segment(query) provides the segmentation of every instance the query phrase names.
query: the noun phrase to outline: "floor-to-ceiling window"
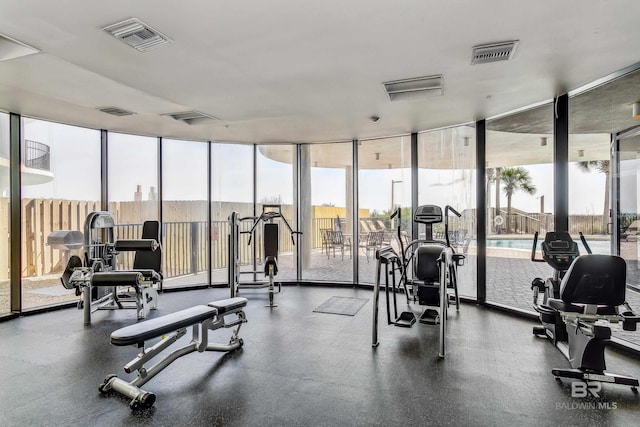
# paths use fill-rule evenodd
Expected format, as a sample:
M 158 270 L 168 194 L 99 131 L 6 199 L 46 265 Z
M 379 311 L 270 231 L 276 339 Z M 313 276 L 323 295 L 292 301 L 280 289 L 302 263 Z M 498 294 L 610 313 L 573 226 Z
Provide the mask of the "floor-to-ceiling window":
M 168 139 L 162 139 L 162 202 L 163 232 L 163 249 L 165 253 L 163 271 L 166 279 L 163 286 L 167 288 L 201 284 L 207 284 L 209 224 L 208 217 L 208 143 Z
M 640 86 L 640 71 L 636 70 L 603 84 L 579 93 L 570 99 L 570 160 L 580 172 L 579 178 L 570 182 L 569 197 L 581 200 L 585 210 L 594 216 L 592 231 L 588 222 L 579 226 L 587 229 L 586 236 L 594 253 L 617 253 L 626 261 L 627 273 L 627 284 L 626 299 L 637 313 L 640 308 L 640 223 L 639 183 L 640 179 L 640 121 L 633 113 L 633 106 L 639 99 L 636 92 L 629 89 Z M 614 337 L 640 344 L 640 338 L 637 333 L 614 327 L 612 332 Z M 578 213 L 570 209 L 570 225 L 574 215 Z M 573 228 L 572 232 L 576 233 L 581 230 Z M 577 203 L 572 206 L 581 207 Z
M 9 185 L 10 177 L 10 126 L 9 115 L 4 113 L 0 113 L 0 315 L 11 312 L 10 301 L 10 205 L 10 189 Z
M 554 230 L 554 218 L 553 111 L 553 104 L 545 104 L 538 107 L 494 120 L 487 121 L 486 144 L 487 242 L 487 300 L 519 309 L 532 311 L 530 282 L 536 277 L 546 278 L 552 274 L 551 268 L 543 263 L 535 263 L 530 260 L 534 233 L 538 232 L 543 240 L 546 232 Z
M 610 254 L 612 247 L 612 219 L 610 214 L 611 202 L 611 135 L 620 130 L 615 128 L 621 124 L 613 119 L 619 106 L 614 102 L 611 92 L 607 89 L 609 85 L 605 85 L 569 98 L 569 189 L 568 193 L 569 209 L 569 230 L 573 238 L 580 243 L 581 253 L 585 252 L 578 234 L 583 233 L 593 253 Z
M 292 144 L 285 145 L 257 145 L 256 162 L 256 215 L 261 215 L 264 209 L 273 211 L 278 208 L 265 208 L 265 206 L 274 205 L 278 206 L 283 216 L 293 231 L 297 231 L 296 208 L 294 201 L 294 175 L 296 159 L 296 146 Z M 279 227 L 278 280 L 296 280 L 297 259 L 295 245 L 297 241 L 297 235 L 292 241 L 292 235 L 282 218 L 273 220 Z M 263 248 L 264 242 L 262 231 L 264 223 L 260 223 L 256 228 L 253 243 L 256 249 L 257 271 L 264 271 L 263 262 L 264 252 Z
M 22 143 L 22 168 L 21 173 L 22 191 L 22 309 L 38 307 L 76 299 L 74 291 L 65 289 L 60 283 L 60 277 L 70 256 L 79 254 L 82 248 L 84 222 L 88 213 L 100 209 L 101 190 L 100 133 L 94 130 L 27 118 L 23 118 L 24 137 Z
M 455 251 L 466 255 L 465 265 L 458 268 L 458 285 L 460 294 L 476 298 L 476 271 L 477 265 L 475 248 L 476 232 L 475 210 L 476 204 L 476 140 L 475 127 L 471 125 L 454 127 L 435 131 L 420 133 L 418 137 L 418 205 L 438 205 L 444 212 L 447 204 L 461 214 L 460 218 L 451 213 L 447 216 L 448 234 Z M 433 225 L 433 238 L 444 239 L 444 220 L 443 223 Z M 424 238 L 422 234 L 424 230 L 419 225 L 417 237 Z
M 115 239 L 141 239 L 143 222 L 147 220 L 159 220 L 158 169 L 158 138 L 116 133 L 109 133 L 107 146 L 108 158 L 108 209 L 115 221 Z M 132 267 L 133 253 L 125 252 L 118 255 L 118 268 L 128 268 Z M 166 250 L 163 254 L 163 267 L 167 265 L 166 259 L 168 255 Z
M 353 257 L 357 251 L 354 247 L 354 233 L 358 233 L 358 228 L 352 223 L 353 205 L 352 183 L 353 179 L 352 142 L 345 143 L 329 143 L 305 144 L 300 147 L 300 211 L 302 218 L 304 235 L 301 256 L 303 280 L 325 282 L 353 282 Z
M 384 245 L 389 245 L 400 251 L 400 239 L 409 240 L 411 233 L 411 149 L 411 135 L 405 135 L 391 138 L 364 140 L 358 142 L 358 203 L 359 207 L 358 226 L 359 244 L 356 252 L 359 257 L 359 283 L 373 283 L 375 279 L 375 251 Z M 397 208 L 401 208 L 402 225 L 395 219 L 389 218 Z M 400 237 L 397 232 L 397 225 L 401 225 Z
M 227 283 L 229 221 L 229 217 L 233 211 L 238 212 L 239 216 L 247 219 L 241 223 L 241 230 L 249 230 L 253 222 L 254 207 L 253 203 L 254 191 L 254 174 L 253 145 L 213 143 L 211 153 L 211 209 L 212 213 L 211 236 L 211 257 L 212 283 Z M 253 269 L 253 251 L 249 244 L 248 234 L 242 234 L 239 238 L 238 249 L 242 265 L 239 269 L 245 271 Z M 240 280 L 253 280 L 244 274 Z

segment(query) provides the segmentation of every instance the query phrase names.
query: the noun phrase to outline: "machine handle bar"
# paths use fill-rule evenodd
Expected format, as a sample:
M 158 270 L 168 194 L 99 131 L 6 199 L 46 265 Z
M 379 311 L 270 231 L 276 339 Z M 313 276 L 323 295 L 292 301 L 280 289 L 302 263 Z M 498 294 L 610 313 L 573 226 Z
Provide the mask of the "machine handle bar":
M 533 243 L 531 254 L 531 261 L 536 262 L 547 262 L 543 259 L 538 259 L 534 256 L 536 256 L 536 251 L 538 239 L 538 235 L 539 233 L 537 230 L 534 234 L 534 238 Z
M 579 232 L 580 239 L 584 246 L 586 251 L 588 254 L 592 254 L 592 251 L 585 238 L 582 232 Z

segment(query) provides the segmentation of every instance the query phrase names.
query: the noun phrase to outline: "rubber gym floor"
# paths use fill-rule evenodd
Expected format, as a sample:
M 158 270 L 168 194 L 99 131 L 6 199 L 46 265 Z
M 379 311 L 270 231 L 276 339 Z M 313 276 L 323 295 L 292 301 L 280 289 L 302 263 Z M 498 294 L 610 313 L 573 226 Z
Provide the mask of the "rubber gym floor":
M 18 318 L 0 324 L 0 426 L 119 426 L 123 425 L 194 426 L 531 426 L 638 426 L 640 399 L 629 387 L 603 384 L 599 399 L 572 397 L 569 383 L 557 383 L 550 372 L 553 367 L 569 367 L 568 361 L 548 342 L 530 334 L 534 322 L 466 303 L 449 313 L 446 359 L 437 358 L 438 328 L 418 323 L 409 329 L 387 326 L 385 310 L 380 312 L 379 347 L 371 348 L 372 292 L 364 289 L 314 286 L 288 286 L 276 297 L 277 309 L 266 308 L 267 290 L 242 290 L 241 295 L 248 298 L 247 319 L 240 332 L 245 346 L 233 353 L 194 352 L 177 360 L 142 388 L 158 396 L 153 408 L 133 412 L 125 399 L 114 394 L 102 396 L 97 388 L 107 374 L 113 373 L 129 381 L 132 377 L 122 369 L 139 351 L 136 347 L 116 347 L 109 343 L 110 332 L 135 322 L 134 310 L 101 311 L 94 313 L 91 327 L 83 327 L 81 310 L 67 309 Z M 228 297 L 228 288 L 162 293 L 155 317 L 195 305 Z M 333 296 L 366 298 L 369 302 L 354 316 L 317 313 L 312 310 Z M 640 361 L 607 348 L 608 371 L 640 377 Z M 227 342 L 231 329 L 221 329 L 211 332 L 210 341 Z

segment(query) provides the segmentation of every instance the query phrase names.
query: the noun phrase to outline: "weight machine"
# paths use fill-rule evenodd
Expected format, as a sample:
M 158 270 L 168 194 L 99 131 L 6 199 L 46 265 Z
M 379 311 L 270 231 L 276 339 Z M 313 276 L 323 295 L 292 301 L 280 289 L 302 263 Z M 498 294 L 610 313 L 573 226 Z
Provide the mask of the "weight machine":
M 61 279 L 62 285 L 67 289 L 75 289 L 76 296 L 80 297 L 77 307 L 84 310 L 84 325 L 91 324 L 91 313 L 97 310 L 106 309 L 131 308 L 136 309 L 138 319 L 145 319 L 151 309 L 157 309 L 158 295 L 155 285 L 161 290 L 162 282 L 161 264 L 162 252 L 160 244 L 160 226 L 158 221 L 146 221 L 143 225 L 142 239 L 132 240 L 114 240 L 114 220 L 109 212 L 98 211 L 88 214 L 84 226 L 84 261 L 76 255 L 70 256 Z M 126 251 L 135 251 L 133 270 L 117 270 L 117 254 Z
M 230 287 L 230 297 L 235 298 L 241 288 L 268 288 L 269 303 L 267 307 L 278 307 L 274 302 L 274 295 L 281 292 L 281 283 L 278 281 L 276 290 L 275 278 L 278 273 L 279 235 L 280 237 L 279 224 L 275 220 L 280 219 L 290 233 L 292 242 L 295 246 L 294 234 L 300 235 L 303 233 L 293 230 L 281 211 L 281 205 L 265 204 L 259 217 L 249 217 L 241 218 L 237 212 L 232 212 L 229 218 L 230 230 L 228 241 L 229 260 L 228 265 L 228 280 Z M 251 245 L 255 230 L 261 222 L 263 226 L 263 239 L 262 243 L 264 271 L 254 269 L 249 271 L 240 271 L 239 243 L 241 234 L 249 234 L 248 245 Z M 267 281 L 240 282 L 240 274 L 246 274 L 257 275 L 264 273 Z M 254 221 L 249 231 L 240 231 L 240 222 L 249 220 Z

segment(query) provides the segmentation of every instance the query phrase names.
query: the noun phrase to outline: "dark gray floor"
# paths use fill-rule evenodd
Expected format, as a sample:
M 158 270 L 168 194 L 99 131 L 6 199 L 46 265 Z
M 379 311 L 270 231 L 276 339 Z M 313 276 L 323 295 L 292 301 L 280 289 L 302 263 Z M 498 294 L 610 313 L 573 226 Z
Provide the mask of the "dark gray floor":
M 134 322 L 133 310 L 94 313 L 94 326 L 82 327 L 82 312 L 71 309 L 15 319 L 0 324 L 0 426 L 52 425 L 115 426 L 124 425 L 185 426 L 298 426 L 485 425 L 489 426 L 542 425 L 638 425 L 640 398 L 627 387 L 604 385 L 601 393 L 609 409 L 590 409 L 598 403 L 592 399 L 571 398 L 570 386 L 557 384 L 550 373 L 552 367 L 568 367 L 568 362 L 548 342 L 531 336 L 532 323 L 471 305 L 463 305 L 460 312 L 451 314 L 448 329 L 448 352 L 445 361 L 437 358 L 437 328 L 419 324 L 408 330 L 384 325 L 385 315 L 381 312 L 380 347 L 371 349 L 371 291 L 346 288 L 316 287 L 286 287 L 276 298 L 279 308 L 266 309 L 266 290 L 242 291 L 250 301 L 246 310 L 248 321 L 241 330 L 244 348 L 225 356 L 217 352 L 193 353 L 178 360 L 144 386 L 158 396 L 152 409 L 133 413 L 123 398 L 99 395 L 97 387 L 107 373 L 130 379 L 121 367 L 139 352 L 135 347 L 114 347 L 107 340 L 111 331 Z M 228 289 L 164 293 L 154 317 L 197 304 L 227 297 Z M 316 312 L 312 310 L 332 296 L 369 298 L 369 302 L 353 317 Z M 640 376 L 640 361 L 607 351 L 608 369 L 613 372 Z M 212 332 L 212 339 L 227 342 L 229 329 Z

